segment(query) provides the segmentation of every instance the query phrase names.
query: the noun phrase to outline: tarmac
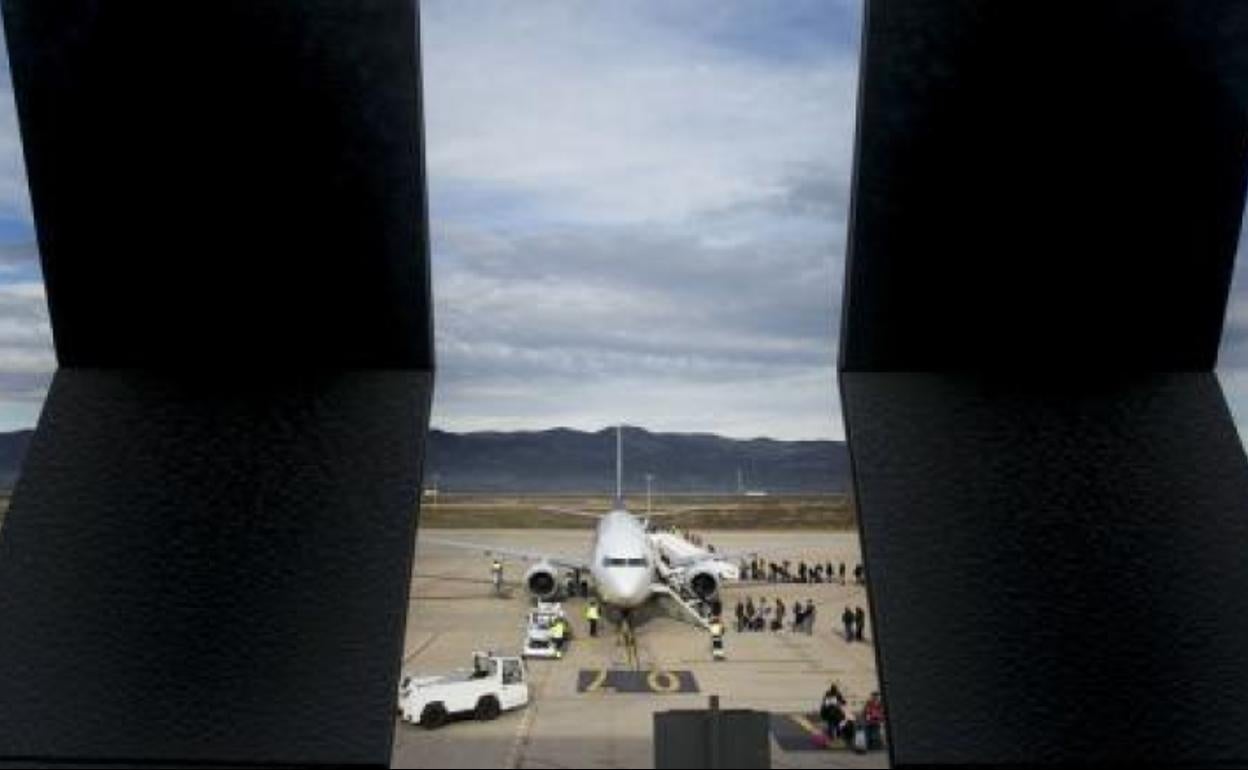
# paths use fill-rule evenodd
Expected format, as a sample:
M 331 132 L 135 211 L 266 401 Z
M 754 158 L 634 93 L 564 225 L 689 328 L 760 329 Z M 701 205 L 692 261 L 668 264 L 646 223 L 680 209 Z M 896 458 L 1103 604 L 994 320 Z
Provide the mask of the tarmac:
M 815 714 L 828 683 L 836 682 L 856 707 L 877 687 L 871 626 L 866 627 L 866 642 L 846 643 L 839 624 L 845 605 L 867 607 L 864 587 L 851 585 L 762 583 L 726 584 L 721 591 L 727 617 L 726 660 L 712 661 L 708 633 L 658 608 L 635 623 L 637 667 L 612 623 L 601 624 L 597 638 L 589 638 L 582 599 L 564 600 L 575 634 L 562 661 L 529 660 L 531 704 L 490 722 L 458 721 L 434 731 L 396 721 L 393 767 L 500 768 L 653 768 L 653 714 L 668 709 L 706 709 L 709 695 L 718 695 L 722 709 L 748 708 L 772 713 L 772 767 L 888 767 L 886 751 L 857 755 L 843 748 L 819 748 L 812 733 L 821 727 Z M 506 561 L 504 596 L 496 596 L 490 581 L 488 556 L 418 541 L 405 642 L 404 673 L 435 674 L 469 666 L 474 649 L 517 655 L 522 647 L 525 615 L 532 600 L 520 583 L 527 565 Z M 770 531 L 703 531 L 718 550 L 785 547 L 771 559 L 846 561 L 849 573 L 861 559 L 856 532 Z M 787 605 L 813 598 L 817 608 L 814 633 L 770 632 L 736 633 L 731 613 L 738 598 L 782 598 Z M 473 530 L 429 530 L 428 535 L 572 556 L 587 555 L 591 530 Z

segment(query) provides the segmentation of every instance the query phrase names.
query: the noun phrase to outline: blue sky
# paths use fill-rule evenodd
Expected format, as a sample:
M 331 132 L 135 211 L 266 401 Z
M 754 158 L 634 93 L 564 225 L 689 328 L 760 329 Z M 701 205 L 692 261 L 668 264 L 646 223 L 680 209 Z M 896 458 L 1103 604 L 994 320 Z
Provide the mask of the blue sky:
M 544 428 L 559 425 L 594 429 L 620 421 L 657 429 L 809 438 L 841 436 L 833 373 L 856 82 L 859 5 L 841 0 L 601 0 L 426 0 L 422 3 L 428 164 L 439 368 L 433 423 L 452 430 Z M 0 92 L 0 430 L 33 425 L 54 363 L 5 56 Z
M 7 50 L 0 35 L 0 430 L 30 427 L 35 423 L 55 364 L 51 335 L 25 176 L 20 140 L 8 69 Z

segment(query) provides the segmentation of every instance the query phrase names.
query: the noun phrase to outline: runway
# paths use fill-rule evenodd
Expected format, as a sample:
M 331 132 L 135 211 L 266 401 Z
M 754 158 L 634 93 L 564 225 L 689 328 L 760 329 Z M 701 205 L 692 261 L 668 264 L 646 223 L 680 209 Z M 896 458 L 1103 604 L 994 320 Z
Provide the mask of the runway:
M 813 725 L 803 715 L 816 710 L 826 685 L 835 680 L 855 704 L 877 689 L 870 626 L 866 643 L 847 644 L 839 631 L 843 606 L 866 606 L 865 589 L 857 586 L 761 583 L 724 586 L 723 597 L 728 623 L 725 661 L 711 661 L 708 634 L 689 624 L 657 612 L 636 622 L 636 667 L 611 623 L 589 639 L 582 600 L 565 601 L 575 631 L 569 652 L 561 661 L 530 660 L 531 705 L 492 722 L 458 722 L 434 731 L 397 723 L 393 763 L 395 767 L 619 768 L 653 766 L 652 721 L 655 711 L 706 707 L 708 695 L 719 694 L 722 708 L 750 708 L 773 712 L 784 746 L 773 737 L 772 756 L 774 767 L 886 767 L 886 754 L 855 755 L 843 750 L 808 750 L 801 738 Z M 509 561 L 505 570 L 510 595 L 494 597 L 486 557 L 443 546 L 418 544 L 405 646 L 404 672 L 437 673 L 469 665 L 472 650 L 490 649 L 515 655 L 520 649 L 529 596 L 519 584 L 525 567 Z M 856 532 L 773 532 L 752 530 L 703 532 L 718 548 L 729 550 L 758 546 L 793 546 L 777 558 L 846 561 L 850 570 L 860 559 Z M 780 598 L 787 604 L 813 598 L 818 610 L 814 634 L 734 632 L 730 615 L 738 596 Z M 429 530 L 436 536 L 584 556 L 591 533 L 577 530 L 473 530 Z

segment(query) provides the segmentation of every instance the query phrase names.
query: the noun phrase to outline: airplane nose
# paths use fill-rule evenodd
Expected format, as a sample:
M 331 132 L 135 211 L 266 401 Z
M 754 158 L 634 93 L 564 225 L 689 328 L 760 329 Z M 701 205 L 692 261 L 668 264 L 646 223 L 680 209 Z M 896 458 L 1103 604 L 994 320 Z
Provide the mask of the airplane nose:
M 646 575 L 637 575 L 635 576 L 630 576 L 621 587 L 621 602 L 630 606 L 635 606 L 640 604 L 645 601 L 649 581 Z

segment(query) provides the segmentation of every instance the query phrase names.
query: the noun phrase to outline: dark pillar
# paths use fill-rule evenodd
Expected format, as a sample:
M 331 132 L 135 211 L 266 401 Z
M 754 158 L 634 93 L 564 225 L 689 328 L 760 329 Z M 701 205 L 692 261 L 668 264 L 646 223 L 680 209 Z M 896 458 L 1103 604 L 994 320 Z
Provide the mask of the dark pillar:
M 388 764 L 433 371 L 416 8 L 411 0 L 188 3 L 126 0 L 3 0 L 4 21 L 60 368 L 54 380 L 0 539 L 0 759 L 55 763 Z
M 1213 372 L 1243 207 L 1248 147 L 1248 10 L 1243 3 L 1096 1 L 1069 6 L 1045 2 L 869 0 L 866 23 L 841 380 L 895 763 L 1125 760 L 1198 764 L 1248 760 L 1248 465 Z

